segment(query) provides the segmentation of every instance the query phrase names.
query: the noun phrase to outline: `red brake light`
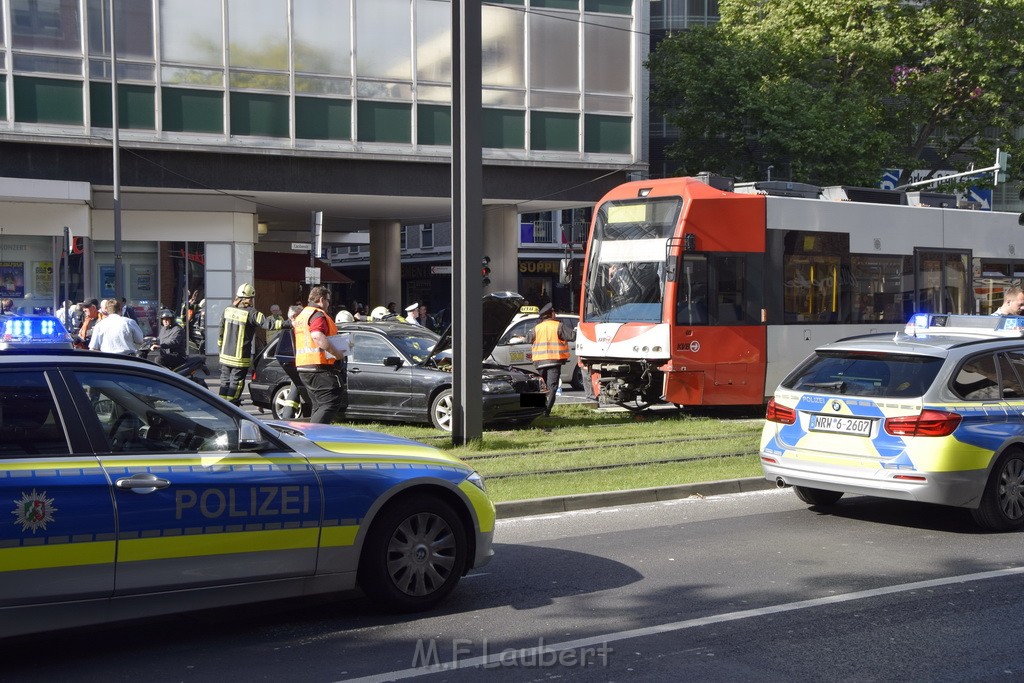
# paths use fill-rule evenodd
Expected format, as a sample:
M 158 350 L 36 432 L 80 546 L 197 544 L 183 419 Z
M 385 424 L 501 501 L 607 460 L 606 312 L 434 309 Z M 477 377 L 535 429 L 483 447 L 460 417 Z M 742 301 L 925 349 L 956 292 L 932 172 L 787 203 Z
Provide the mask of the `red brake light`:
M 779 405 L 773 398 L 768 401 L 766 412 L 766 421 L 787 424 L 794 424 L 796 421 L 796 412 L 794 409 Z
M 953 433 L 962 421 L 962 416 L 956 413 L 933 410 L 923 410 L 919 415 L 891 418 L 887 418 L 884 423 L 885 430 L 888 434 L 896 436 L 947 436 Z

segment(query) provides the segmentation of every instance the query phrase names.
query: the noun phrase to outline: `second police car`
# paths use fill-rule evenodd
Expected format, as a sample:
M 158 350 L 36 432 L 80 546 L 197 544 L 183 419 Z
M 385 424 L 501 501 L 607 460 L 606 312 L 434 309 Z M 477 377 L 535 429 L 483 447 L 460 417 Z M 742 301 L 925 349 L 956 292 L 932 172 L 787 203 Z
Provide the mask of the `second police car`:
M 894 335 L 871 335 L 843 340 L 820 347 L 782 381 L 767 409 L 759 454 L 766 479 L 792 487 L 803 502 L 818 506 L 835 504 L 845 492 L 969 508 L 979 526 L 997 531 L 1024 528 L 1024 318 L 1009 317 L 915 314 L 904 330 Z
M 491 559 L 495 511 L 479 475 L 463 462 L 422 444 L 369 431 L 310 424 L 261 423 L 192 383 L 146 360 L 80 351 L 23 337 L 0 351 L 0 637 L 196 609 L 360 588 L 381 608 L 404 611 L 430 608 L 449 593 L 465 573 Z

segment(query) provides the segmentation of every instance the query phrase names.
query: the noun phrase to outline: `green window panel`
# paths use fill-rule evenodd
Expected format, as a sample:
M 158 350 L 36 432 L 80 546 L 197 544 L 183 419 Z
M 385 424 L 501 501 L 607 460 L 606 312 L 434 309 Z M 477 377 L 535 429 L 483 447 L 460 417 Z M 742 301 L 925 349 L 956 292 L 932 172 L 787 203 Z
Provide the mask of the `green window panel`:
M 417 110 L 418 143 L 425 145 L 451 145 L 451 128 L 452 124 L 450 107 L 446 106 L 419 104 Z
M 602 115 L 585 115 L 584 132 L 584 152 L 627 154 L 631 152 L 631 118 L 625 117 Z
M 82 82 L 17 76 L 14 80 L 14 106 L 15 120 L 19 122 L 83 125 L 84 117 Z
M 511 110 L 489 109 L 484 108 L 482 115 L 482 147 L 509 149 L 525 149 L 525 112 Z
M 531 7 L 536 8 L 562 9 L 567 10 L 579 10 L 579 4 L 578 0 L 531 0 Z
M 295 101 L 296 137 L 303 139 L 326 140 L 351 140 L 351 111 L 352 105 L 349 100 L 323 98 L 301 97 L 297 96 Z
M 118 84 L 118 115 L 120 128 L 155 130 L 155 88 L 151 86 Z M 90 82 L 90 109 L 93 126 L 112 128 L 111 84 L 102 82 Z
M 525 0 L 489 0 L 490 4 L 510 5 L 521 6 L 525 5 Z
M 223 92 L 163 87 L 161 94 L 163 117 L 162 127 L 165 131 L 199 133 L 223 133 Z
M 617 14 L 628 15 L 632 14 L 632 0 L 585 0 L 585 11 L 590 12 L 597 12 Z
M 231 92 L 230 97 L 231 110 L 230 121 L 231 135 L 248 135 L 272 137 L 289 137 L 289 99 L 284 96 L 235 92 Z
M 0 99 L 0 120 L 5 120 L 7 116 L 6 82 L 6 76 L 0 75 Z
M 531 113 L 531 148 L 535 150 L 568 151 L 578 151 L 579 116 L 577 114 L 535 111 Z
M 357 112 L 358 140 L 365 142 L 411 143 L 412 134 L 411 127 L 411 104 L 399 103 L 362 101 L 358 103 Z

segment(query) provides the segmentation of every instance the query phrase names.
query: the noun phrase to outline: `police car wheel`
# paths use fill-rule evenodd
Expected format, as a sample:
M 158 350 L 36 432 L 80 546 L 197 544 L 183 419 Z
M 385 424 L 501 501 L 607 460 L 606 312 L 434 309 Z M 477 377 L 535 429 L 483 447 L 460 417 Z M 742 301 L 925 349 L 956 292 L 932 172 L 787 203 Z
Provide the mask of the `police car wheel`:
M 836 503 L 843 495 L 843 493 L 800 486 L 794 486 L 793 491 L 800 500 L 809 505 L 816 506 L 828 506 Z
M 984 491 L 979 507 L 972 510 L 972 515 L 978 525 L 986 529 L 997 531 L 1007 531 L 1024 527 L 1024 452 L 1015 449 L 1006 451 L 1000 456 L 992 470 Z
M 435 397 L 431 404 L 430 415 L 432 424 L 437 428 L 446 431 L 452 431 L 453 411 L 453 393 L 451 389 L 446 389 Z
M 364 591 L 375 601 L 387 609 L 402 612 L 419 611 L 432 607 L 451 592 L 465 571 L 468 551 L 467 533 L 462 520 L 452 507 L 442 500 L 430 495 L 416 495 L 396 502 L 383 510 L 370 528 L 360 561 L 359 582 Z

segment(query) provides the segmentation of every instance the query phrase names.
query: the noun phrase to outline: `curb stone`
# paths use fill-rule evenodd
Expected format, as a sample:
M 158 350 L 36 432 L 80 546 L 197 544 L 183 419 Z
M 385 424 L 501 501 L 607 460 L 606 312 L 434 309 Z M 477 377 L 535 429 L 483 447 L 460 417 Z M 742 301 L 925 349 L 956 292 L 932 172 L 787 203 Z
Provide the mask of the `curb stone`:
M 517 501 L 500 502 L 496 504 L 497 519 L 503 519 L 557 513 L 603 507 L 674 500 L 694 496 L 707 496 L 772 489 L 777 487 L 775 482 L 759 477 L 747 478 L 619 491 L 581 494 Z

